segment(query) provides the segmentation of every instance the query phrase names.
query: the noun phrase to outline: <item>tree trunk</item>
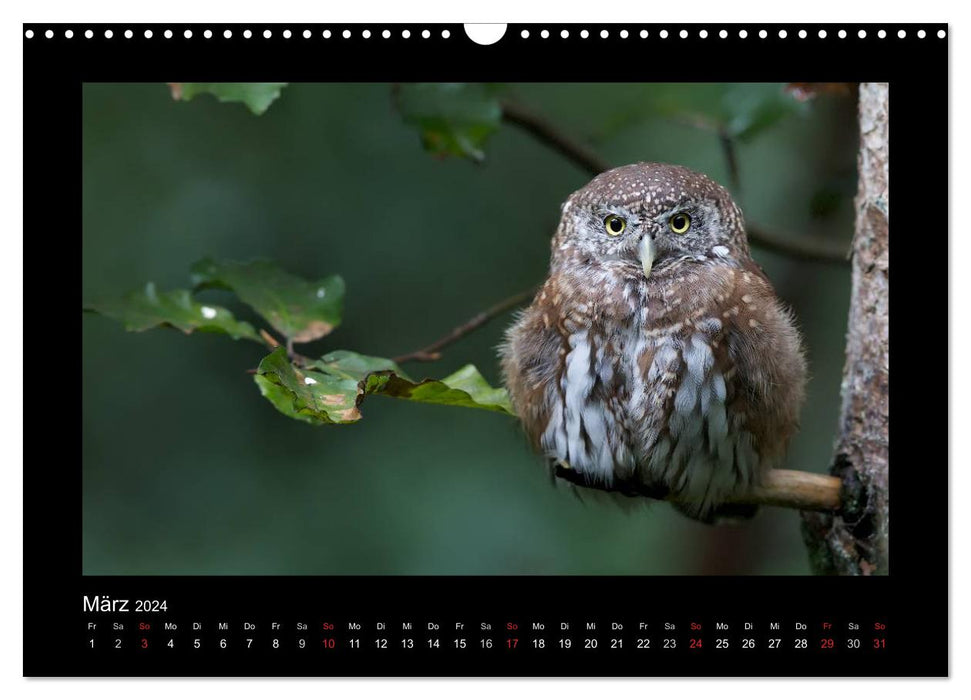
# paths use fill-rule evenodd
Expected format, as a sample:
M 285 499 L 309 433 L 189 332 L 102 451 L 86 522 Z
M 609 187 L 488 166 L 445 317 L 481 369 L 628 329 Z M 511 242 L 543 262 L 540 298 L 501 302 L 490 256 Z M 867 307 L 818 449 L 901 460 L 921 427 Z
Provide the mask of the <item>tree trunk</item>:
M 845 363 L 841 390 L 842 404 L 834 459 L 830 472 L 842 480 L 844 507 L 840 514 L 803 512 L 803 532 L 814 571 L 819 574 L 864 575 L 888 573 L 889 506 L 888 497 L 889 415 L 888 317 L 889 283 L 889 118 L 888 83 L 862 83 L 859 92 L 860 149 L 858 159 L 858 186 L 852 266 L 852 283 Z

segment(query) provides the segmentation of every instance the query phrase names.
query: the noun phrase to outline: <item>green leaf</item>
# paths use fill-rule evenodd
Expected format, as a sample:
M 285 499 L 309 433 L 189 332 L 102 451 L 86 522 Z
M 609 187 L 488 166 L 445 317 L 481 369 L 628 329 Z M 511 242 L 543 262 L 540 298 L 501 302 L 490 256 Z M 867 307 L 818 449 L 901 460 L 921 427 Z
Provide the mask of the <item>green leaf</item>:
M 474 365 L 469 364 L 441 380 L 427 379 L 416 383 L 389 372 L 380 372 L 369 375 L 364 384 L 365 394 L 378 394 L 425 403 L 476 408 L 515 415 L 510 403 L 505 389 L 491 387 L 482 376 Z
M 426 403 L 476 408 L 514 415 L 505 389 L 490 387 L 474 366 L 468 365 L 443 380 L 427 379 L 417 383 L 411 380 L 390 360 L 344 351 L 333 352 L 303 368 L 294 366 L 281 347 L 264 358 L 259 367 L 255 379 L 263 395 L 284 415 L 313 424 L 353 423 L 361 418 L 360 406 L 366 396 L 374 394 Z
M 800 113 L 804 113 L 810 108 L 807 104 L 798 100 L 782 86 L 772 85 L 735 87 L 726 93 L 723 102 L 725 127 L 728 134 L 741 142 L 750 141 L 764 131 L 777 124 L 787 117 Z
M 373 372 L 390 371 L 402 377 L 407 377 L 398 365 L 390 359 L 363 355 L 358 353 L 342 350 L 338 350 L 329 353 L 318 360 L 313 361 L 309 367 L 341 377 L 361 381 Z
M 264 317 L 273 327 L 287 338 L 298 343 L 309 342 L 328 335 L 342 320 L 345 286 L 342 278 L 336 275 L 311 282 L 285 271 L 273 263 L 263 260 L 248 262 L 216 261 L 205 259 L 192 266 L 192 279 L 197 288 L 222 288 L 231 290 L 243 301 Z
M 359 380 L 324 371 L 297 368 L 290 361 L 284 348 L 279 348 L 262 360 L 254 377 L 264 396 L 284 415 L 313 424 L 352 423 L 360 419 L 361 415 L 357 407 L 359 392 Z
M 616 106 L 603 116 L 604 123 L 598 132 L 599 140 L 609 139 L 623 130 L 653 119 L 669 120 L 716 134 L 721 132 L 738 141 L 748 142 L 792 115 L 803 114 L 811 109 L 811 104 L 797 100 L 784 83 L 690 84 L 643 84 L 618 92 Z
M 214 96 L 221 102 L 241 102 L 247 106 L 254 115 L 262 115 L 274 101 L 280 97 L 281 91 L 288 83 L 169 83 L 174 100 L 188 101 L 201 94 L 210 94 Z
M 224 308 L 196 301 L 188 290 L 177 290 L 159 293 L 153 283 L 148 283 L 143 290 L 135 291 L 120 298 L 107 300 L 86 305 L 84 310 L 95 312 L 123 323 L 128 331 L 141 331 L 160 326 L 168 326 L 176 328 L 187 334 L 197 331 L 224 333 L 235 339 L 246 339 L 263 343 L 251 324 L 236 320 L 232 313 Z
M 502 110 L 493 85 L 477 83 L 417 83 L 400 85 L 397 95 L 397 104 L 405 122 L 418 127 L 424 147 L 433 154 L 441 156 L 454 155 L 480 161 L 484 159 L 483 147 L 488 137 L 500 127 Z

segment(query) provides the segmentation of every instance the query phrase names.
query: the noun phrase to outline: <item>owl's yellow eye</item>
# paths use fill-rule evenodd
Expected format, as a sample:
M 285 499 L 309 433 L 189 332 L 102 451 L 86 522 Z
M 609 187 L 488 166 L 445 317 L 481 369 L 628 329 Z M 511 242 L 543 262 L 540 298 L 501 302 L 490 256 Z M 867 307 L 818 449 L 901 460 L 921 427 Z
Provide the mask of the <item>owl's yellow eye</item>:
M 610 215 L 605 218 L 604 223 L 605 228 L 608 234 L 612 236 L 617 236 L 621 234 L 625 231 L 627 224 L 625 219 L 616 215 Z
M 687 232 L 691 224 L 691 219 L 689 215 L 685 213 L 680 213 L 673 216 L 669 219 L 669 226 L 672 231 L 677 234 L 683 234 Z

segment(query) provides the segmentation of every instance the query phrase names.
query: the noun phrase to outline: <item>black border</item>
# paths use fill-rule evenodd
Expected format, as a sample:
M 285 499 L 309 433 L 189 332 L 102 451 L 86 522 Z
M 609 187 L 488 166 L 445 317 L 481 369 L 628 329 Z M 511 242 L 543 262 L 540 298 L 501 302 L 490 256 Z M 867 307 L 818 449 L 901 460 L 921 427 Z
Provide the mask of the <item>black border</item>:
M 946 328 L 946 276 L 932 274 L 927 260 L 916 270 L 904 266 L 917 252 L 891 257 L 898 303 L 891 307 L 893 383 L 891 575 L 876 578 L 738 577 L 83 577 L 81 572 L 81 422 L 69 411 L 55 413 L 43 393 L 27 392 L 24 409 L 36 427 L 43 415 L 49 433 L 77 420 L 75 430 L 40 444 L 25 431 L 25 675 L 361 675 L 886 676 L 948 674 L 948 624 L 946 446 L 938 413 L 922 409 L 936 392 L 934 405 L 944 405 L 945 383 L 926 379 L 934 359 L 927 356 L 928 328 Z M 947 25 L 510 25 L 503 40 L 485 48 L 468 40 L 461 25 L 280 25 L 23 25 L 35 35 L 24 41 L 25 352 L 33 367 L 64 367 L 66 355 L 58 344 L 32 342 L 47 335 L 51 310 L 80 339 L 81 83 L 87 81 L 605 81 L 885 81 L 891 84 L 891 233 L 894 251 L 916 251 L 907 240 L 927 234 L 928 203 L 939 209 L 948 185 L 948 40 L 936 37 Z M 340 650 L 301 656 L 268 653 L 124 654 L 83 653 L 82 594 L 167 599 L 172 618 L 281 620 L 346 621 L 454 619 L 553 623 L 645 619 L 656 623 L 704 621 L 706 637 L 714 620 L 766 620 L 886 623 L 887 648 L 880 653 L 713 652 L 635 655 L 633 651 L 548 653 L 529 651 L 391 653 L 382 658 Z M 78 291 L 75 295 L 37 295 L 30 287 L 40 277 Z M 59 390 L 80 396 L 80 370 Z M 30 313 L 43 298 L 44 314 Z

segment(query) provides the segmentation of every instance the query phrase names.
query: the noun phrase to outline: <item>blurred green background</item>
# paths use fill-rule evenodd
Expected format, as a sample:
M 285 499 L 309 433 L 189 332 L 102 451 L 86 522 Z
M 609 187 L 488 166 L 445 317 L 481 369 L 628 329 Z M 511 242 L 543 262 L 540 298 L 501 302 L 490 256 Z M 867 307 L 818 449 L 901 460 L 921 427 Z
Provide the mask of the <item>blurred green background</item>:
M 546 470 L 527 447 L 515 420 L 496 414 L 371 397 L 358 424 L 317 428 L 285 418 L 263 399 L 245 370 L 258 365 L 260 347 L 214 335 L 158 330 L 134 335 L 106 318 L 86 314 L 83 325 L 83 565 L 85 574 L 809 574 L 797 512 L 766 508 L 750 524 L 713 528 L 685 519 L 665 503 L 618 505 L 585 491 L 581 501 L 565 485 L 552 486 Z M 504 126 L 486 143 L 487 162 L 432 157 L 422 150 L 418 133 L 396 114 L 388 84 L 292 84 L 260 118 L 239 104 L 221 104 L 208 95 L 176 103 L 164 84 L 87 84 L 83 92 L 83 299 L 119 295 L 152 280 L 163 289 L 188 286 L 188 266 L 199 258 L 271 258 L 306 278 L 341 273 L 348 287 L 344 324 L 325 340 L 301 348 L 308 356 L 339 348 L 388 357 L 424 346 L 476 312 L 542 280 L 561 201 L 590 179 L 586 173 L 515 127 Z M 504 91 L 619 165 L 645 159 L 683 164 L 730 184 L 718 136 L 671 115 L 676 112 L 703 114 L 784 90 L 782 85 L 515 84 Z M 748 220 L 780 232 L 850 241 L 857 133 L 853 98 L 823 95 L 739 144 L 740 200 Z M 792 445 L 789 467 L 823 472 L 830 459 L 836 420 L 849 287 L 849 267 L 796 260 L 755 248 L 753 253 L 797 316 L 808 346 L 811 380 L 800 433 Z M 413 375 L 443 376 L 470 361 L 497 385 L 496 346 L 509 319 L 507 315 L 448 349 L 440 363 L 408 366 Z M 209 291 L 206 297 L 225 304 L 230 297 Z

